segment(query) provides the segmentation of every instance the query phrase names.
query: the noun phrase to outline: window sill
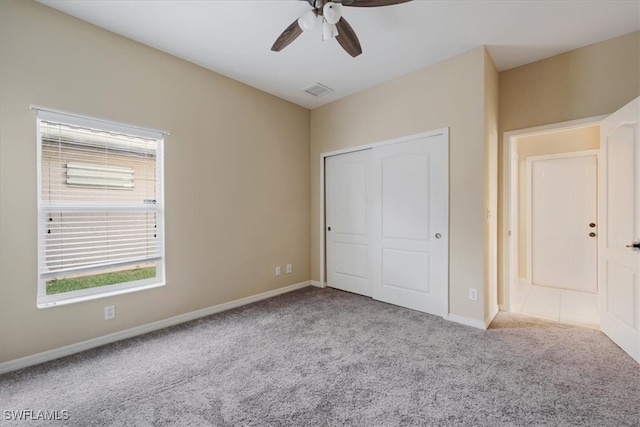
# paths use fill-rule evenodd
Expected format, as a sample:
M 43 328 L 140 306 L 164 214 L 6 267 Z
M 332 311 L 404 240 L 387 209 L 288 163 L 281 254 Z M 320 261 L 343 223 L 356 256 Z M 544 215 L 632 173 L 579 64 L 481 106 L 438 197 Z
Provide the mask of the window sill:
M 37 308 L 44 309 L 93 300 L 136 292 L 161 287 L 167 284 L 163 281 L 153 283 L 120 289 L 116 289 L 88 295 L 76 296 L 71 296 L 53 301 L 43 302 L 37 302 Z

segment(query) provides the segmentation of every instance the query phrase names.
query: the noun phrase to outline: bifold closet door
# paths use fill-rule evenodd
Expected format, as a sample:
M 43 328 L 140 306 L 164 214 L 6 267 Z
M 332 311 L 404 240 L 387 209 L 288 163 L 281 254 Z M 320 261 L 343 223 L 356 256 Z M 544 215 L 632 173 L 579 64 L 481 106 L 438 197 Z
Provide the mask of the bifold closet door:
M 407 142 L 383 146 L 372 151 L 373 177 L 375 182 L 372 242 L 372 260 L 373 298 L 382 301 L 445 317 L 448 311 L 448 142 L 445 135 L 439 134 Z
M 371 255 L 370 250 L 371 210 L 371 150 L 363 150 L 329 157 L 325 159 L 326 212 L 327 284 L 331 287 L 371 297 Z

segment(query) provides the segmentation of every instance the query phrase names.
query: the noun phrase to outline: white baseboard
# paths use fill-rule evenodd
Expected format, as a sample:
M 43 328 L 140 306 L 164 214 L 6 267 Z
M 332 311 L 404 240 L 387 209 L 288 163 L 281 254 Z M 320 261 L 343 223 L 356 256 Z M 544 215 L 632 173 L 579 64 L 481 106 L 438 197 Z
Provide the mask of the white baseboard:
M 326 284 L 323 285 L 320 281 L 311 280 L 310 283 L 312 286 L 320 288 L 325 288 L 326 286 Z
M 47 351 L 0 363 L 0 375 L 5 373 L 59 358 L 121 340 L 133 337 L 186 322 L 269 298 L 306 287 L 312 284 L 310 280 L 270 291 L 202 309 L 143 325 L 95 338 Z
M 472 319 L 462 316 L 457 315 L 455 314 L 449 313 L 447 319 L 447 320 L 464 325 L 473 327 L 479 329 L 485 330 L 488 328 L 483 321 Z
M 507 308 L 506 304 L 499 304 L 499 311 L 503 311 L 507 312 L 508 311 Z

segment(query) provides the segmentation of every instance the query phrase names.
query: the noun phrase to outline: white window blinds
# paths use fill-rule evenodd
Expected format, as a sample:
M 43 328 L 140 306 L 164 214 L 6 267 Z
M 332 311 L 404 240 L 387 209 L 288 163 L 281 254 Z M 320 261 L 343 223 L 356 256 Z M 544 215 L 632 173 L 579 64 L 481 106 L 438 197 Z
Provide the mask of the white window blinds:
M 163 257 L 162 160 L 163 134 L 120 125 L 46 111 L 38 111 L 39 167 L 39 267 L 40 280 L 39 295 L 46 296 L 46 282 L 82 272 L 88 273 L 158 261 Z
M 117 167 L 83 163 L 67 162 L 67 168 L 66 183 L 71 186 L 102 187 L 106 187 L 128 189 L 134 189 L 134 168 L 125 167 Z

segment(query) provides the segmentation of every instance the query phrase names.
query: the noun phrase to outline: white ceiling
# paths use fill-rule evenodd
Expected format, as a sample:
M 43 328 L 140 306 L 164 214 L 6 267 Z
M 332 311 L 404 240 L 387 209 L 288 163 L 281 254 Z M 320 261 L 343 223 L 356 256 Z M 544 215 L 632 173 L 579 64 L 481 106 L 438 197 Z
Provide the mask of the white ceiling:
M 335 40 L 321 41 L 321 25 L 302 35 L 280 53 L 270 51 L 271 45 L 285 28 L 311 7 L 305 0 L 198 0 L 107 0 L 99 1 L 39 0 L 44 4 L 109 30 L 202 66 L 307 108 L 314 108 L 485 44 L 500 71 L 632 32 L 640 29 L 640 1 L 592 0 L 490 0 L 452 0 L 442 1 L 418 0 L 398 5 L 373 8 L 344 7 L 343 14 L 358 35 L 364 53 L 356 58 L 350 57 Z M 330 87 L 336 92 L 316 99 L 301 90 L 317 82 Z

